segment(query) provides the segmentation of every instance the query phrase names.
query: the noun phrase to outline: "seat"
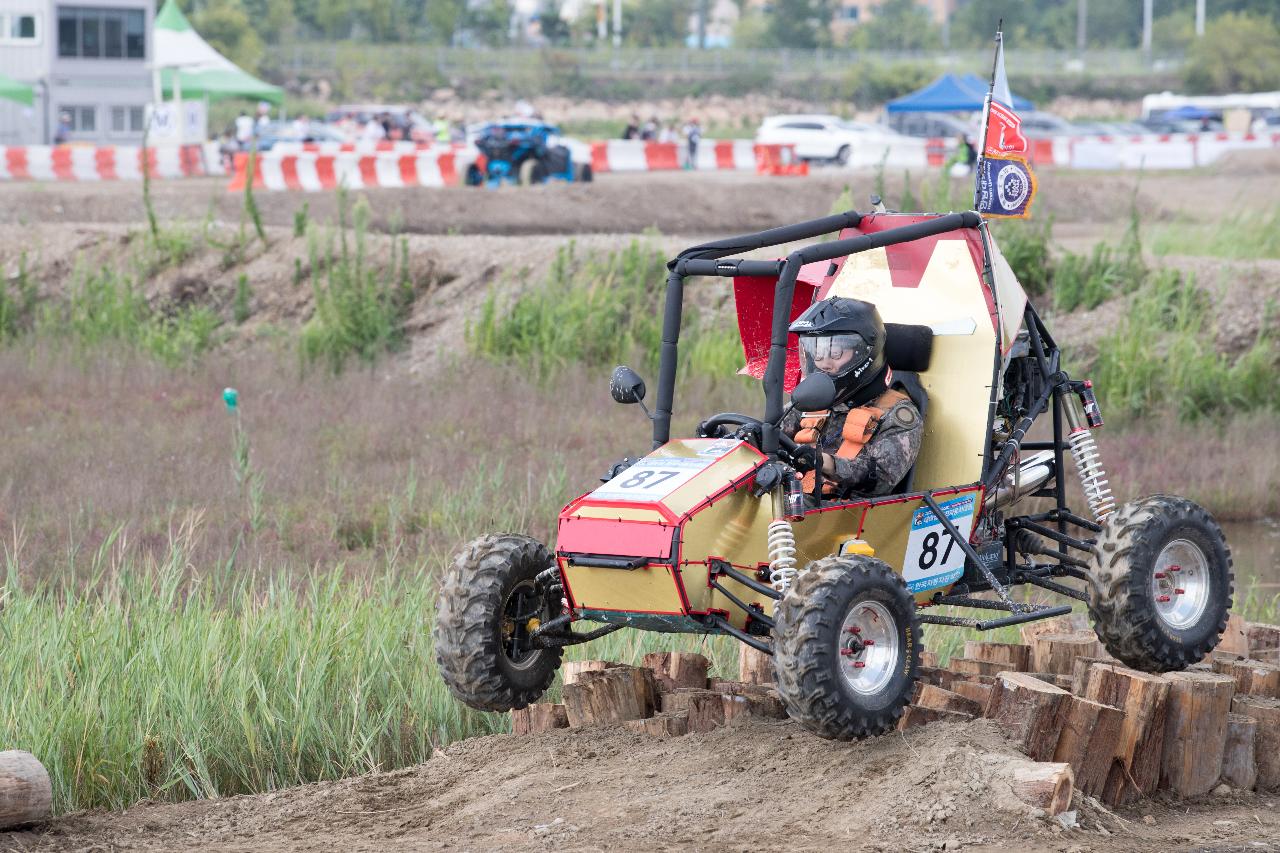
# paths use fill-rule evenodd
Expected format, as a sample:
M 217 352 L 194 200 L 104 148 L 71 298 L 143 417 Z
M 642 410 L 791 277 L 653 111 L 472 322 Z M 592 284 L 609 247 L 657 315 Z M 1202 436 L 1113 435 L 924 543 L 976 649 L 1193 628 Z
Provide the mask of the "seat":
M 930 326 L 887 323 L 886 328 L 885 358 L 893 372 L 891 387 L 906 394 L 917 409 L 923 422 L 927 420 L 928 408 L 928 396 L 919 377 L 919 373 L 928 370 L 932 352 L 933 332 Z M 913 484 L 916 466 L 914 463 L 890 493 L 897 494 L 910 491 Z

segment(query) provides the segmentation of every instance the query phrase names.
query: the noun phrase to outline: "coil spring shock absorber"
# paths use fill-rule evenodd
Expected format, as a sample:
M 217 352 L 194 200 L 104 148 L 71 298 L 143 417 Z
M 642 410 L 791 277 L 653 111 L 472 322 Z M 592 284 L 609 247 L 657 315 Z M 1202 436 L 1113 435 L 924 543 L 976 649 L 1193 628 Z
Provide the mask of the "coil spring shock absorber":
M 1115 510 L 1115 500 L 1100 460 L 1100 454 L 1092 433 L 1092 428 L 1100 427 L 1103 423 L 1091 382 L 1085 381 L 1078 387 L 1079 402 L 1071 398 L 1067 398 L 1065 407 L 1069 430 L 1067 441 L 1075 463 L 1087 504 L 1098 523 L 1104 523 Z
M 768 527 L 768 552 L 770 560 L 770 581 L 776 591 L 785 594 L 797 575 L 796 545 L 792 522 L 803 519 L 804 498 L 798 474 L 788 469 L 784 472 L 781 486 L 774 492 L 773 503 L 775 517 Z

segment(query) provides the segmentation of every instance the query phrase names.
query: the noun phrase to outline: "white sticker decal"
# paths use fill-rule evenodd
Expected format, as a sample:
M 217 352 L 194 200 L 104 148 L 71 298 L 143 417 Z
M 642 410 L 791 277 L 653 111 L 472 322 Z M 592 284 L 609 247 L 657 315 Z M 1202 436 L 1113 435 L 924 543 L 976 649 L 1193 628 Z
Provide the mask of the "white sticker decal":
M 720 457 L 726 455 L 743 443 L 740 439 L 725 439 L 717 440 L 697 451 L 699 456 L 707 456 Z
M 965 560 L 964 552 L 927 505 L 913 513 L 903 568 L 903 576 L 911 593 L 952 584 L 962 576 Z M 961 535 L 967 538 L 971 532 L 975 510 L 975 495 L 969 494 L 939 503 L 939 507 Z
M 645 457 L 591 493 L 590 497 L 595 499 L 618 500 L 637 502 L 659 502 L 717 461 L 718 457 L 700 456 L 695 458 L 675 457 Z

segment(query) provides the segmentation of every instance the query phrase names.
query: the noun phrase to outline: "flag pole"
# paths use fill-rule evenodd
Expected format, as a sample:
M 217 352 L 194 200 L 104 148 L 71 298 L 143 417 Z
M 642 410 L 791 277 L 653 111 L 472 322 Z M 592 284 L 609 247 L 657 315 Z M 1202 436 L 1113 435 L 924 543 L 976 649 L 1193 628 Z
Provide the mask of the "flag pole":
M 975 163 L 974 210 L 978 209 L 980 201 L 982 168 L 985 159 L 986 139 L 989 119 L 990 107 L 992 101 L 996 76 L 1002 45 L 1002 19 L 999 19 L 995 39 L 996 45 L 993 61 L 993 66 L 988 91 L 985 96 L 979 137 L 976 141 L 977 147 L 977 158 Z

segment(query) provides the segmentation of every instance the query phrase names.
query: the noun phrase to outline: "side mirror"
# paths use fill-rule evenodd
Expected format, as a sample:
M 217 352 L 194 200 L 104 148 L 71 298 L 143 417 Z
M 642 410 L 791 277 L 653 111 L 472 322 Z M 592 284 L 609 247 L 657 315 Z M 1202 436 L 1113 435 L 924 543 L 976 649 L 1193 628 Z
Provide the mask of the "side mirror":
M 644 399 L 646 392 L 646 387 L 644 381 L 637 373 L 627 366 L 618 366 L 613 371 L 610 383 L 610 394 L 616 402 L 625 404 L 638 403 Z
M 819 371 L 812 373 L 802 380 L 794 389 L 791 396 L 796 409 L 803 412 L 813 412 L 825 410 L 831 407 L 836 400 L 837 390 L 834 381 L 828 374 Z

